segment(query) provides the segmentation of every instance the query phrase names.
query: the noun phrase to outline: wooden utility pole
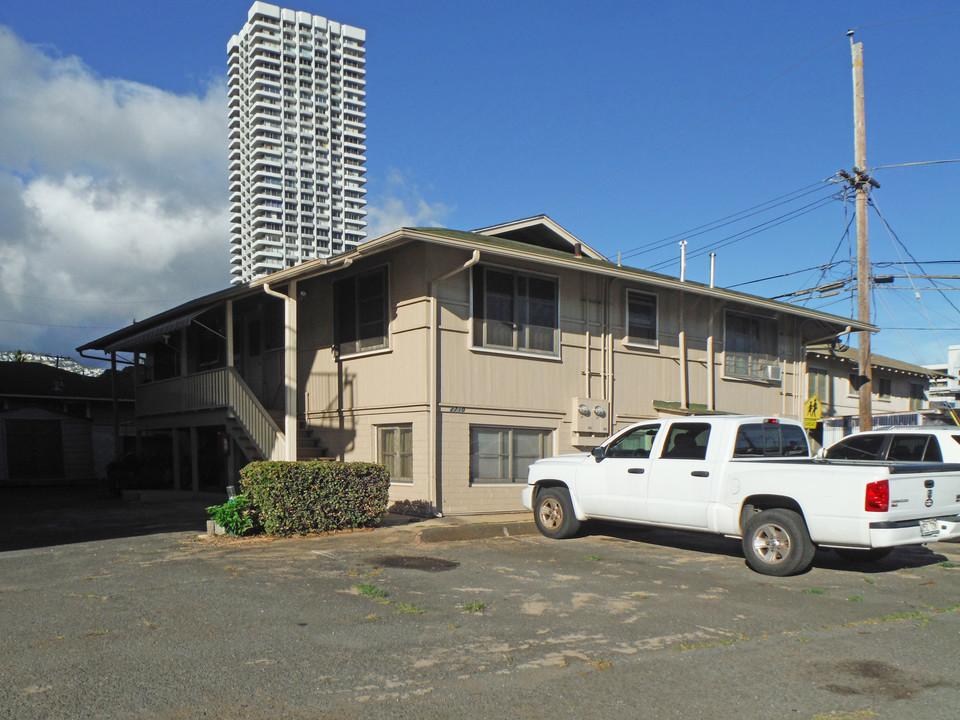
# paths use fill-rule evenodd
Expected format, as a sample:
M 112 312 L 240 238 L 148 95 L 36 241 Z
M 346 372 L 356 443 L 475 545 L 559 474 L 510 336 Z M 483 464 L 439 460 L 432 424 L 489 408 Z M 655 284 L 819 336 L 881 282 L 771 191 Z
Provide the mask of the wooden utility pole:
M 863 44 L 853 42 L 854 30 L 847 33 L 850 38 L 852 58 L 854 101 L 855 149 L 854 185 L 856 189 L 857 251 L 857 279 L 858 319 L 863 323 L 870 323 L 870 273 L 867 213 L 867 196 L 870 180 L 866 173 L 866 147 L 863 66 Z M 860 330 L 858 337 L 859 388 L 859 418 L 861 431 L 872 429 L 872 368 L 871 364 L 870 331 Z

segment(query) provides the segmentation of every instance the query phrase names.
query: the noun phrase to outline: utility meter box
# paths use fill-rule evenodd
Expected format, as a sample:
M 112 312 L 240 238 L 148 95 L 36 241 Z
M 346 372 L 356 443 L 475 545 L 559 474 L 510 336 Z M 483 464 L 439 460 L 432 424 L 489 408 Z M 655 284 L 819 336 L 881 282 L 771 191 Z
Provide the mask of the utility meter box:
M 585 434 L 605 436 L 608 432 L 609 412 L 609 404 L 607 400 L 592 398 L 573 398 L 572 403 L 572 429 L 575 436 Z

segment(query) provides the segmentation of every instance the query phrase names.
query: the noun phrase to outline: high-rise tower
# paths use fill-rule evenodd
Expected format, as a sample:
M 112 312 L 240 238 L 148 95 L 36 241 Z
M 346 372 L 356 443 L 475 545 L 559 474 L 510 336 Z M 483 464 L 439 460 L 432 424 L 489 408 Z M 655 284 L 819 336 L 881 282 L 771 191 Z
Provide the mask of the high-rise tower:
M 231 283 L 242 283 L 307 260 L 351 250 L 365 238 L 365 31 L 304 12 L 290 10 L 258 1 L 249 10 L 247 24 L 228 43 L 229 75 L 229 123 L 231 246 Z

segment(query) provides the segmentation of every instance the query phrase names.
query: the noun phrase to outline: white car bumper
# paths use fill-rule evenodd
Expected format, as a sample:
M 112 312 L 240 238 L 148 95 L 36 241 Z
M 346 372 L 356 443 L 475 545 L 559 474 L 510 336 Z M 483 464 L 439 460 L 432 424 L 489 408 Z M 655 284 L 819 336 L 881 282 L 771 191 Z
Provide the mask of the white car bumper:
M 523 488 L 522 495 L 522 503 L 525 508 L 529 510 L 533 510 L 533 493 L 536 486 L 528 485 Z

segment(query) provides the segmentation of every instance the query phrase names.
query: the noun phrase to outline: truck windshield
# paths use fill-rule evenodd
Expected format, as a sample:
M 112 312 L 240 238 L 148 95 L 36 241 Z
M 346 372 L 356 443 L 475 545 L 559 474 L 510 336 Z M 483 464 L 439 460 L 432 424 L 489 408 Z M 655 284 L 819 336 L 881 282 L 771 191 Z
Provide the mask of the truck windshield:
M 734 458 L 805 456 L 809 455 L 808 443 L 802 429 L 795 425 L 785 425 L 769 423 L 751 423 L 740 426 L 736 439 L 734 451 Z

